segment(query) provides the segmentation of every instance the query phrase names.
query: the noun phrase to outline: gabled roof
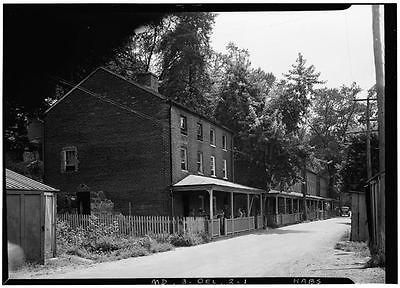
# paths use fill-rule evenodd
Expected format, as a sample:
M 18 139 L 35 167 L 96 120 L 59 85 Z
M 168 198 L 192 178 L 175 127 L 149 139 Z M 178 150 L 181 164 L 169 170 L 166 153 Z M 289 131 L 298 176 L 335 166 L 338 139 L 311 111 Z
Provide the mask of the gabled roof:
M 22 175 L 8 169 L 6 169 L 6 189 L 9 190 L 20 190 L 37 191 L 56 192 L 60 190 L 51 187 Z
M 87 80 L 100 70 L 104 71 L 110 74 L 139 88 L 164 101 L 168 102 L 177 107 L 185 110 L 190 113 L 197 115 L 199 117 L 204 119 L 213 124 L 233 133 L 231 129 L 203 115 L 202 115 L 195 111 L 187 107 L 186 106 L 168 98 L 161 94 L 145 86 L 124 77 L 106 68 L 102 67 L 99 67 L 82 80 L 69 91 L 61 98 L 44 112 L 46 114 L 67 97 L 75 90 L 80 90 L 89 94 L 92 94 L 83 87 L 81 87 Z
M 228 181 L 216 178 L 197 175 L 189 175 L 185 177 L 185 178 L 173 185 L 173 191 L 182 191 L 205 190 L 210 189 L 221 190 L 227 192 L 234 192 L 252 194 L 256 194 L 265 193 L 264 190 L 247 186 Z

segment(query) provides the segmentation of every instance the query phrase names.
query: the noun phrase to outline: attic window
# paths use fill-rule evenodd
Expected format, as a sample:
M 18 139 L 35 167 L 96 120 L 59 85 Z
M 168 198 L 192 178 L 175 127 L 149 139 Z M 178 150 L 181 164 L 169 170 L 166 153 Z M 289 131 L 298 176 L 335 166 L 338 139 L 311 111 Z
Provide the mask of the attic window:
M 64 147 L 61 152 L 61 172 L 63 173 L 74 172 L 78 171 L 78 163 L 77 148 L 73 146 L 74 147 Z

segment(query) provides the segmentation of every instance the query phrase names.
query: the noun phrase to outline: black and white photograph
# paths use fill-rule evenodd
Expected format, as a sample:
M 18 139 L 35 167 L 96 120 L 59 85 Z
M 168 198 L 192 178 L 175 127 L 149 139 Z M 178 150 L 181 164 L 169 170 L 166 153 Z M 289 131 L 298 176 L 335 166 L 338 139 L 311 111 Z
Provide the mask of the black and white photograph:
M 200 285 L 397 283 L 397 91 L 397 4 L 352 3 L 310 4 L 92 3 L 3 3 L 2 82 L 3 144 L 3 284 L 89 284 Z

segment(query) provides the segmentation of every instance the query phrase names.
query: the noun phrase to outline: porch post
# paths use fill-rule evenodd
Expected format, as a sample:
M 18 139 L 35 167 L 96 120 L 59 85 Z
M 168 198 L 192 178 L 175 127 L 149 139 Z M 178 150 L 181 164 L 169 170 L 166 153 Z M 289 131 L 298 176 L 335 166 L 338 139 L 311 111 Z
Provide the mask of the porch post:
M 250 217 L 250 197 L 248 193 L 247 196 L 247 217 Z
M 234 204 L 233 200 L 234 202 L 234 196 L 232 191 L 230 194 L 231 202 L 230 200 L 231 204 L 231 219 L 235 218 L 233 217 L 234 215 Z
M 278 196 L 276 196 L 275 199 L 275 214 L 278 215 Z
M 250 196 L 251 195 L 247 194 L 247 209 L 248 225 L 248 229 L 250 232 Z
M 291 198 L 291 213 L 294 214 L 294 200 L 295 199 Z
M 287 198 L 285 197 L 283 197 L 284 201 L 284 214 L 287 214 L 287 202 L 286 204 L 287 200 L 286 202 Z
M 211 239 L 213 236 L 213 190 L 211 189 L 209 190 L 208 190 L 210 198 L 209 200 L 210 212 L 210 220 L 211 230 L 210 228 L 211 232 Z
M 300 200 L 301 199 L 297 198 L 297 213 L 300 213 L 300 208 L 299 210 L 300 206 Z
M 260 197 L 260 215 L 261 223 L 258 223 L 258 227 L 259 225 L 258 229 L 260 227 L 263 228 L 264 217 L 263 214 L 263 195 L 261 192 Z

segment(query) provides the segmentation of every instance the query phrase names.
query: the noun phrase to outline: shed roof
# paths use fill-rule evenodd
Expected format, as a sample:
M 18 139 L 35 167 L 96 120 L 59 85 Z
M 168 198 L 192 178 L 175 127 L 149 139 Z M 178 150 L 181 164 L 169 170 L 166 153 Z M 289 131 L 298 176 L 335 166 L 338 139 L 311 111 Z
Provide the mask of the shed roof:
M 6 169 L 6 189 L 9 190 L 22 190 L 37 191 L 56 192 L 60 190 L 51 187 L 22 175 L 8 169 Z
M 264 190 L 247 186 L 228 181 L 216 178 L 196 175 L 189 175 L 180 181 L 173 185 L 173 189 L 176 191 L 196 190 L 207 189 L 212 189 L 221 190 L 227 192 L 236 192 L 241 193 L 256 194 L 265 193 Z

